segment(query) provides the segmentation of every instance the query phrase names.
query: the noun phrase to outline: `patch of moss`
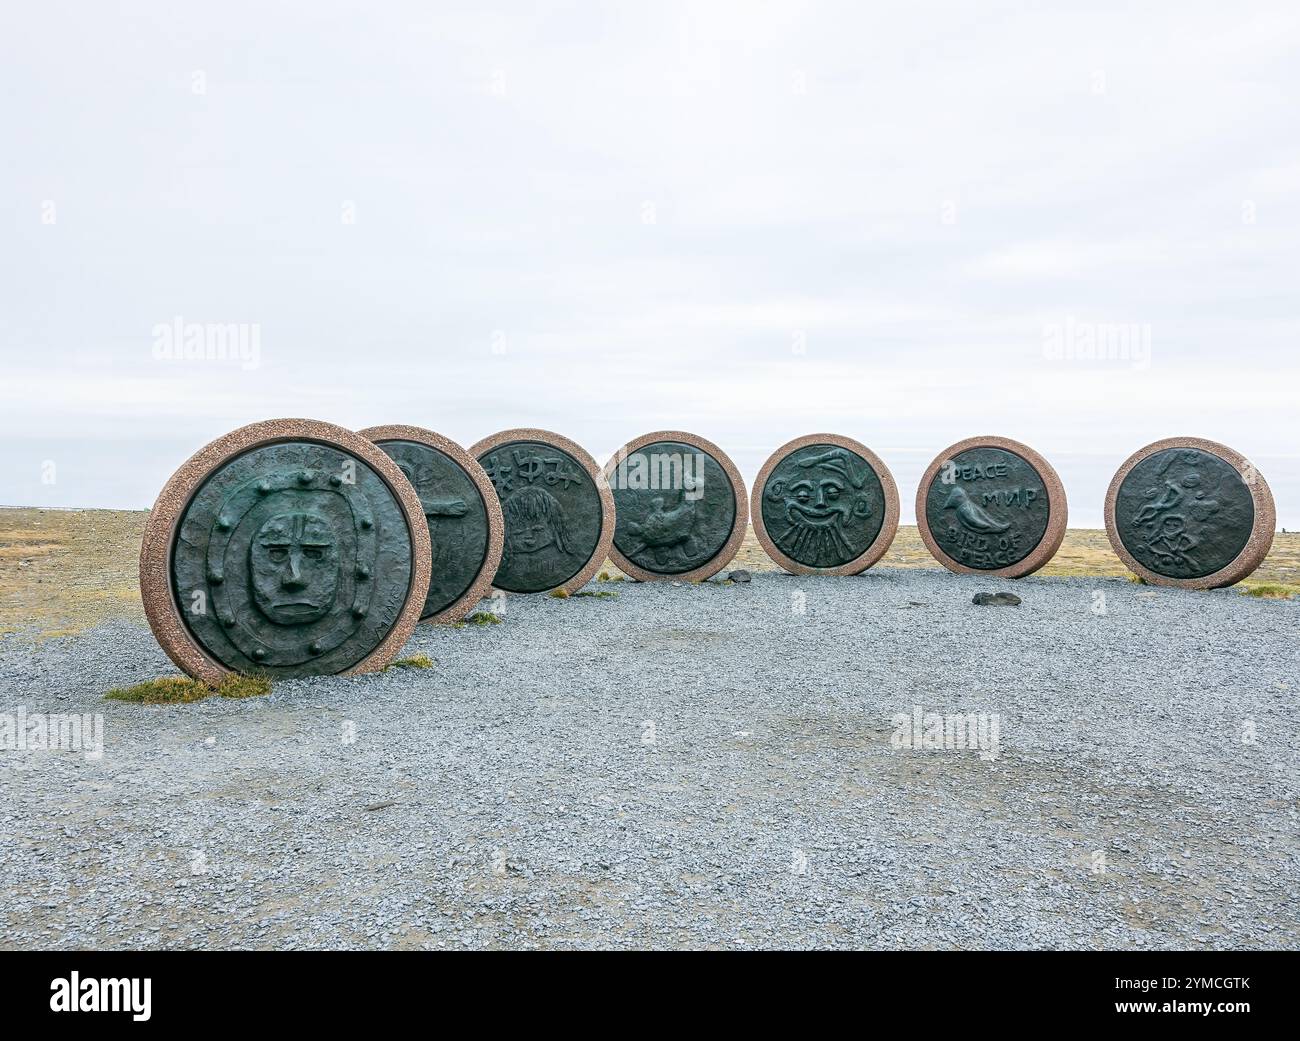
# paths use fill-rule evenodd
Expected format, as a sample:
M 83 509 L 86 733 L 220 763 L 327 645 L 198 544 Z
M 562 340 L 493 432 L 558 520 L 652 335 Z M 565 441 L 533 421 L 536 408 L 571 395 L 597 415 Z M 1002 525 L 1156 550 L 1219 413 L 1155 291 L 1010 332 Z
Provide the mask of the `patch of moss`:
M 492 612 L 481 612 L 473 613 L 457 624 L 457 628 L 466 625 L 482 626 L 500 624 L 504 620 L 499 616 Z
M 1262 583 L 1248 587 L 1243 587 L 1241 591 L 1243 595 L 1264 599 L 1275 599 L 1288 600 L 1300 592 L 1300 587 L 1291 586 L 1279 583 Z
M 582 590 L 573 594 L 574 597 L 585 597 L 606 599 L 607 598 L 616 598 L 618 594 L 614 591 L 610 590 Z
M 114 688 L 104 695 L 105 699 L 144 704 L 174 704 L 193 703 L 214 695 L 235 699 L 239 699 L 267 695 L 271 689 L 271 682 L 264 677 L 237 675 L 231 675 L 215 687 L 196 679 L 175 676 L 158 678 L 125 688 Z
M 567 599 L 571 595 L 562 587 L 550 591 L 548 595 L 553 598 L 560 599 Z
M 396 668 L 402 668 L 429 669 L 434 667 L 435 663 L 431 658 L 423 654 L 419 654 L 394 660 L 385 667 L 384 671 Z
M 1127 580 L 1133 584 L 1148 585 L 1147 581 L 1142 577 L 1131 573 L 1127 575 Z

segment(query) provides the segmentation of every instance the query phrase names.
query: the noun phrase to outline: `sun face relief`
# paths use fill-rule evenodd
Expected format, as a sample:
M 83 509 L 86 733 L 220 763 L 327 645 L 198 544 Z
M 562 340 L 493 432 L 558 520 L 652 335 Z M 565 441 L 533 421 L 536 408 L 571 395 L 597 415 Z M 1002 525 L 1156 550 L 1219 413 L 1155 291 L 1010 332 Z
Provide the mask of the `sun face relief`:
M 876 539 L 884 522 L 885 510 L 884 492 L 878 475 L 865 458 L 843 447 L 829 444 L 812 444 L 791 452 L 775 466 L 764 484 L 762 499 L 762 518 L 765 529 L 774 546 L 792 560 L 809 568 L 837 568 L 861 556 Z
M 337 540 L 330 524 L 323 516 L 313 513 L 281 513 L 265 522 L 249 543 L 251 587 L 254 603 L 269 620 L 279 625 L 299 625 L 319 620 L 332 608 L 340 583 Z
M 297 675 L 343 672 L 367 656 L 384 640 L 402 611 L 412 583 L 413 546 L 402 508 L 388 484 L 362 460 L 331 445 L 305 441 L 278 443 L 251 449 L 214 469 L 196 490 L 179 519 L 171 554 L 172 584 L 184 624 L 208 655 L 234 671 Z

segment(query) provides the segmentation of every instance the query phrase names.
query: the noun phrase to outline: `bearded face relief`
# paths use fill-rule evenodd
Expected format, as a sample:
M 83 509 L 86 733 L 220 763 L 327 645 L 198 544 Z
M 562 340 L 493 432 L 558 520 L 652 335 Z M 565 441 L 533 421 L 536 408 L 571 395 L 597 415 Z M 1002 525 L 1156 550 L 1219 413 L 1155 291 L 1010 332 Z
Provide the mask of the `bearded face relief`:
M 319 620 L 333 608 L 340 584 L 338 542 L 328 521 L 316 513 L 299 512 L 278 514 L 264 523 L 250 542 L 250 572 L 253 602 L 268 619 L 279 625 L 301 625 Z
M 792 451 L 773 469 L 763 489 L 762 509 L 764 526 L 774 545 L 791 560 L 810 568 L 837 568 L 862 555 L 879 534 L 884 518 L 884 496 L 878 474 L 865 459 L 843 447 L 815 443 Z
M 1136 561 L 1159 575 L 1182 580 L 1201 578 L 1220 570 L 1233 562 L 1249 540 L 1256 517 L 1250 490 L 1235 467 L 1212 452 L 1194 448 L 1170 448 L 1147 456 L 1130 469 L 1116 495 L 1115 522 L 1123 545 Z

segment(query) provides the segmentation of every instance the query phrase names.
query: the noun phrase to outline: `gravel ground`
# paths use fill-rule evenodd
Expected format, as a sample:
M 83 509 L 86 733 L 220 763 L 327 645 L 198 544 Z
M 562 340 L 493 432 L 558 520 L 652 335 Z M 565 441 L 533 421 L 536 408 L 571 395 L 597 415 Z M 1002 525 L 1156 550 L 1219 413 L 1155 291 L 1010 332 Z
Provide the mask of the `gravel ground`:
M 755 575 L 752 584 L 616 585 L 617 599 L 510 597 L 501 626 L 419 629 L 405 651 L 435 658 L 435 669 L 281 682 L 268 698 L 155 707 L 101 701 L 104 690 L 174 671 L 145 628 L 122 620 L 36 646 L 16 634 L 0 640 L 0 713 L 103 713 L 105 754 L 96 762 L 75 751 L 0 752 L 0 889 L 6 896 L 0 947 L 459 947 L 1300 948 L 1300 711 L 1300 603 L 1142 587 L 1122 580 L 1030 578 L 1008 584 L 938 572 L 877 569 L 854 580 Z M 989 713 L 980 750 L 897 748 L 895 714 Z M 973 607 L 973 593 L 1013 589 L 1021 607 Z

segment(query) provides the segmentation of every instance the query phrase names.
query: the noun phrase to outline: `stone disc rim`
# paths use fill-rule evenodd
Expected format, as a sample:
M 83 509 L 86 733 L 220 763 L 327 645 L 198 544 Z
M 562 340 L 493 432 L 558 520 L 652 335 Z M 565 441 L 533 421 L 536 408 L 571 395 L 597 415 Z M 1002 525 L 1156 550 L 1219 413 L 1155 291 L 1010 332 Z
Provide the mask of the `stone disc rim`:
M 523 593 L 501 589 L 505 595 L 543 595 L 562 590 L 570 595 L 586 585 L 596 574 L 604 563 L 612 543 L 614 528 L 614 501 L 603 473 L 589 452 L 574 441 L 555 432 L 538 428 L 513 428 L 495 433 L 474 443 L 467 451 L 477 461 L 482 455 L 513 441 L 532 441 L 551 445 L 565 452 L 587 472 L 596 488 L 601 506 L 601 530 L 591 557 L 575 575 L 559 586 L 533 593 Z M 492 495 L 499 503 L 499 496 L 493 486 Z
M 391 491 L 400 508 L 412 541 L 412 574 L 405 601 L 391 630 L 365 657 L 339 674 L 352 675 L 377 671 L 387 665 L 408 640 L 419 618 L 428 589 L 431 553 L 430 540 L 418 497 L 396 464 L 371 441 L 346 428 L 318 420 L 292 418 L 261 421 L 240 427 L 208 443 L 178 468 L 163 486 L 146 522 L 142 542 L 139 573 L 142 602 L 151 629 L 166 655 L 186 674 L 213 685 L 238 672 L 210 655 L 185 624 L 170 578 L 172 547 L 180 524 L 195 495 L 211 475 L 232 460 L 256 448 L 296 441 L 316 442 L 352 455 L 371 467 Z
M 716 555 L 700 567 L 684 572 L 671 574 L 649 571 L 637 565 L 622 554 L 613 543 L 611 533 L 610 558 L 621 571 L 638 581 L 645 582 L 667 581 L 698 582 L 707 580 L 726 568 L 735 557 L 743 543 L 750 517 L 749 495 L 745 483 L 730 457 L 714 443 L 698 435 L 679 430 L 661 430 L 642 435 L 620 447 L 605 465 L 604 476 L 607 483 L 617 468 L 618 461 L 646 446 L 658 442 L 674 442 L 691 445 L 712 456 L 731 482 L 735 501 L 735 516 L 731 533 Z
M 1064 487 L 1057 473 L 1045 457 L 1029 446 L 1013 439 L 995 435 L 986 435 L 966 438 L 951 445 L 937 455 L 927 468 L 918 485 L 915 503 L 917 526 L 924 543 L 935 560 L 952 572 L 994 578 L 1019 578 L 1039 570 L 1053 558 L 1063 541 L 1068 522 L 1068 504 Z M 926 502 L 931 485 L 944 463 L 962 452 L 979 447 L 998 448 L 1017 455 L 1029 463 L 1042 479 L 1047 494 L 1049 511 L 1047 525 L 1039 542 L 1030 553 L 1016 563 L 995 569 L 972 568 L 949 557 L 940 547 L 931 533 L 926 515 Z
M 821 433 L 806 435 L 793 439 L 775 450 L 760 469 L 750 493 L 750 518 L 756 537 L 769 557 L 791 574 L 845 576 L 861 574 L 880 560 L 888 550 L 896 536 L 900 514 L 900 502 L 896 483 L 890 470 L 877 454 L 855 439 L 842 435 Z M 776 547 L 769 535 L 762 517 L 761 499 L 766 483 L 777 466 L 793 452 L 817 444 L 829 444 L 849 450 L 864 459 L 876 471 L 885 499 L 885 514 L 880 531 L 870 545 L 854 559 L 834 568 L 818 568 L 803 564 L 789 557 Z
M 1107 535 L 1112 547 L 1126 567 L 1149 584 L 1188 589 L 1211 589 L 1232 585 L 1247 577 L 1258 568 L 1272 547 L 1276 524 L 1276 507 L 1270 488 L 1261 472 L 1242 454 L 1229 446 L 1204 438 L 1180 436 L 1161 439 L 1142 447 L 1128 457 L 1113 476 L 1106 493 L 1104 516 Z M 1182 579 L 1163 575 L 1148 568 L 1135 559 L 1124 545 L 1119 533 L 1115 515 L 1118 496 L 1124 481 L 1135 466 L 1150 456 L 1166 450 L 1180 448 L 1197 449 L 1220 458 L 1238 472 L 1250 493 L 1255 513 L 1253 527 L 1245 545 L 1235 558 L 1219 570 L 1198 578 Z M 1253 482 L 1243 475 L 1247 469 L 1255 476 Z
M 441 434 L 419 426 L 403 424 L 384 424 L 361 429 L 357 433 L 376 443 L 388 440 L 405 440 L 433 448 L 455 461 L 466 473 L 480 494 L 487 514 L 488 540 L 485 558 L 471 585 L 462 596 L 441 611 L 420 620 L 420 624 L 450 624 L 463 619 L 489 592 L 503 553 L 504 541 L 504 522 L 498 496 L 482 466 L 465 448 Z

